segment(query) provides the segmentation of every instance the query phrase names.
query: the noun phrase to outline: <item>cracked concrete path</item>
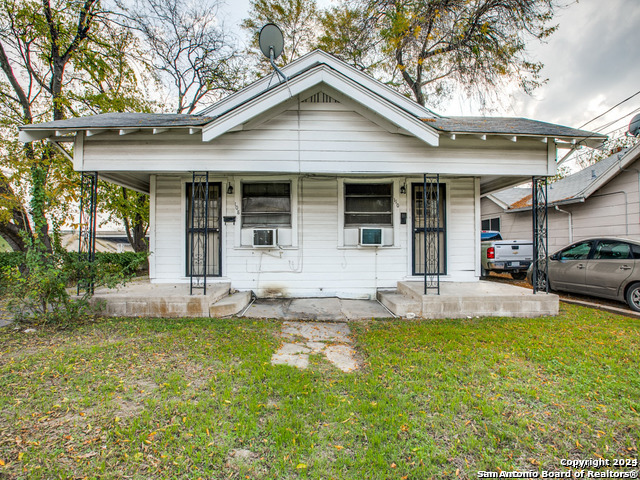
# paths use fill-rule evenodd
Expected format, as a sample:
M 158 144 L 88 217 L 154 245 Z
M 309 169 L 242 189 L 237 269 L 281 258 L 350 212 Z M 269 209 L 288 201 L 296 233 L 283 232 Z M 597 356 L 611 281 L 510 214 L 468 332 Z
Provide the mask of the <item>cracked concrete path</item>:
M 310 354 L 324 354 L 331 363 L 344 372 L 350 372 L 359 368 L 355 356 L 355 351 L 351 345 L 352 341 L 349 336 L 351 332 L 346 323 L 312 322 L 301 322 L 285 321 L 280 335 L 285 339 L 285 343 L 272 355 L 271 364 L 276 365 L 281 364 L 288 365 L 304 369 L 308 367 Z

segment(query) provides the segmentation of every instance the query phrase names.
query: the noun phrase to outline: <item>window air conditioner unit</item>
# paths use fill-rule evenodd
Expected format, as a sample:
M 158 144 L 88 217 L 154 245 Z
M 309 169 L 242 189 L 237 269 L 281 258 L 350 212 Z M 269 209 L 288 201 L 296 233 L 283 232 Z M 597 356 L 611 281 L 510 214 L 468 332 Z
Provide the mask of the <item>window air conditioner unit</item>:
M 364 246 L 382 246 L 382 228 L 367 228 L 361 227 L 359 230 L 359 245 Z
M 259 248 L 277 247 L 277 229 L 273 228 L 261 228 L 259 229 L 253 229 L 253 239 L 252 246 Z

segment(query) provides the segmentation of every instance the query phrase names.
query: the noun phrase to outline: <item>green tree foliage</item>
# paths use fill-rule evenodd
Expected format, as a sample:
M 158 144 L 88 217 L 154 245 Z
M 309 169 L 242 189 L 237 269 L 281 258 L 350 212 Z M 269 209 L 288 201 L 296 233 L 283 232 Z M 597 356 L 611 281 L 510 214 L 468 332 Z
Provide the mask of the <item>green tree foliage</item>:
M 109 23 L 109 12 L 105 11 L 97 0 L 73 1 L 53 0 L 3 0 L 0 4 L 0 66 L 3 72 L 0 82 L 1 144 L 2 150 L 0 184 L 0 233 L 15 250 L 26 250 L 25 239 L 31 239 L 28 244 L 42 244 L 46 250 L 53 251 L 49 236 L 49 225 L 52 220 L 62 223 L 69 220 L 74 211 L 68 206 L 78 198 L 78 175 L 74 173 L 69 160 L 46 142 L 37 141 L 22 145 L 17 139 L 17 125 L 60 119 L 81 114 L 143 107 L 138 98 L 136 74 L 128 62 L 135 54 L 135 38 L 126 31 Z
M 430 99 L 443 95 L 452 84 L 466 87 L 470 91 L 490 90 L 507 82 L 516 81 L 525 92 L 530 92 L 542 83 L 539 74 L 543 64 L 530 61 L 526 54 L 526 42 L 531 39 L 542 40 L 549 36 L 556 28 L 550 24 L 554 10 L 553 0 L 371 0 L 365 6 L 376 19 L 379 32 L 385 43 L 383 50 L 387 59 L 399 72 L 405 85 L 417 102 L 423 105 Z
M 252 56 L 258 65 L 257 75 L 263 76 L 272 70 L 268 59 L 264 57 L 259 48 L 258 35 L 261 28 L 268 23 L 274 23 L 282 30 L 284 38 L 284 47 L 282 56 L 278 58 L 277 63 L 283 65 L 288 63 L 313 49 L 317 41 L 319 18 L 318 8 L 315 0 L 252 0 L 248 18 L 242 22 L 242 26 L 251 36 L 251 50 L 247 53 Z
M 315 3 L 301 0 L 253 0 L 249 19 L 243 24 L 254 31 L 269 20 L 279 24 L 285 33 L 285 47 L 294 48 L 296 57 L 317 46 L 388 83 L 400 88 L 422 105 L 433 104 L 446 97 L 456 88 L 463 87 L 470 94 L 486 94 L 514 81 L 526 92 L 530 92 L 543 82 L 540 76 L 542 64 L 532 61 L 527 54 L 526 43 L 532 39 L 542 41 L 556 29 L 551 23 L 555 7 L 554 0 L 343 0 L 342 4 L 317 14 Z M 286 52 L 284 63 L 292 58 L 291 52 Z
M 54 228 L 51 251 L 47 251 L 31 238 L 26 241 L 30 248 L 25 252 L 13 252 L 23 258 L 11 258 L 6 262 L 1 275 L 1 286 L 8 301 L 6 305 L 18 321 L 41 324 L 71 322 L 94 312 L 89 300 L 92 291 L 84 288 L 79 296 L 72 296 L 72 287 L 91 278 L 95 288 L 104 287 L 113 288 L 131 279 L 140 265 L 146 261 L 146 255 L 125 254 L 105 255 L 98 257 L 97 262 L 91 262 L 76 253 L 69 253 L 61 247 L 56 228 Z M 16 265 L 17 259 L 20 263 Z
M 320 20 L 321 34 L 317 41 L 316 47 L 333 54 L 347 63 L 373 76 L 379 76 L 384 75 L 383 68 L 385 64 L 382 53 L 383 40 L 378 34 L 373 16 L 368 9 L 354 7 L 345 2 L 339 6 L 330 8 L 320 13 Z

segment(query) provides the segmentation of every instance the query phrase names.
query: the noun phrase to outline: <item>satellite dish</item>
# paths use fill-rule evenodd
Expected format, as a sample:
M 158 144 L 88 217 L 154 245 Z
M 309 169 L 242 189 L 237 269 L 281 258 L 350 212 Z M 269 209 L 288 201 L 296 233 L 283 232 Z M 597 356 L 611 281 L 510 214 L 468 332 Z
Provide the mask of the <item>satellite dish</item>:
M 259 34 L 259 45 L 262 52 L 269 60 L 276 73 L 286 82 L 288 79 L 275 64 L 274 60 L 282 54 L 284 46 L 284 39 L 283 34 L 279 27 L 272 23 L 270 23 L 263 26 Z
M 282 54 L 284 46 L 284 39 L 283 34 L 279 27 L 272 23 L 270 23 L 263 26 L 259 34 L 259 45 L 262 52 L 265 56 L 272 61 L 279 57 Z

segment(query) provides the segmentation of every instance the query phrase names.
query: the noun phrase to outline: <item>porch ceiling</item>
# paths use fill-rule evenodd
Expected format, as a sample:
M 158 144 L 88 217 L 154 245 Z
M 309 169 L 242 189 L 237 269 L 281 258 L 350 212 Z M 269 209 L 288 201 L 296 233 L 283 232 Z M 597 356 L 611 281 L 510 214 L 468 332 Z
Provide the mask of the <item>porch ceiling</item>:
M 480 194 L 483 196 L 497 192 L 502 190 L 520 185 L 524 183 L 531 182 L 532 176 L 503 176 L 489 175 L 480 177 Z
M 150 173 L 142 172 L 99 172 L 99 179 L 140 192 L 146 194 L 150 194 Z

